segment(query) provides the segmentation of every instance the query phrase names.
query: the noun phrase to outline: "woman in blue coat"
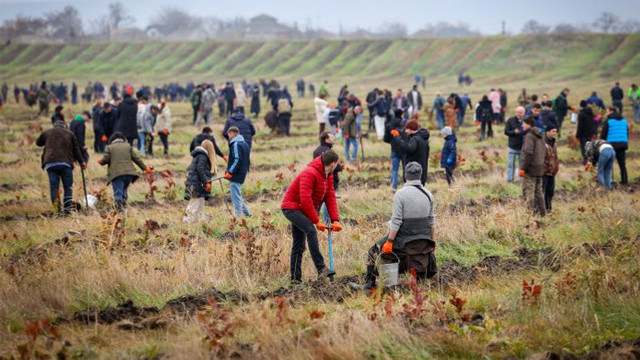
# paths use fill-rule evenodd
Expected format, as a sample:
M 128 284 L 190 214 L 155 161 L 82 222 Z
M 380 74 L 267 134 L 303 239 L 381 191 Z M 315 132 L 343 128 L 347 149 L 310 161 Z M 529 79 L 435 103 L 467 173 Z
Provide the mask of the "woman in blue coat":
M 441 155 L 441 167 L 445 169 L 447 183 L 451 186 L 454 181 L 452 173 L 457 165 L 457 148 L 456 144 L 457 140 L 455 134 L 453 134 L 452 127 L 447 126 L 442 129 L 442 135 L 444 136 L 445 140 L 444 146 Z

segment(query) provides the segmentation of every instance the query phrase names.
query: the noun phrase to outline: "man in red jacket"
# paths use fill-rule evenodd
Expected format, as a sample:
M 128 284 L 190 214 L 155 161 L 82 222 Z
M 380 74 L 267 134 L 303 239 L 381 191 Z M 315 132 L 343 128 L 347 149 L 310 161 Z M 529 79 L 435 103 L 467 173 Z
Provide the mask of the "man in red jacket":
M 338 155 L 332 150 L 328 150 L 312 161 L 308 165 L 294 180 L 288 188 L 281 205 L 284 216 L 291 222 L 293 241 L 290 262 L 291 282 L 300 283 L 302 278 L 302 256 L 305 250 L 305 238 L 307 242 L 312 258 L 320 279 L 327 276 L 331 275 L 328 267 L 326 266 L 318 245 L 317 230 L 325 231 L 327 226 L 322 223 L 318 215 L 318 211 L 322 203 L 326 204 L 332 222 L 331 226 L 333 231 L 340 231 L 339 217 L 333 183 L 333 172 L 339 161 Z

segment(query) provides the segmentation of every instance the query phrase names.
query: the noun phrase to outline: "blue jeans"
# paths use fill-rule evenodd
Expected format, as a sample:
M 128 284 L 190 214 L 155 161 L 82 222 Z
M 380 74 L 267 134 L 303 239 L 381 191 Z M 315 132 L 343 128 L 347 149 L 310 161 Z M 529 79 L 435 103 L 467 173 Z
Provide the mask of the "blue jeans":
M 507 182 L 513 182 L 514 180 L 514 175 L 516 167 L 516 158 L 517 158 L 518 165 L 518 169 L 520 165 L 520 151 L 509 148 L 508 149 L 508 153 L 507 176 Z
M 112 185 L 114 194 L 114 198 L 116 202 L 125 202 L 128 198 L 128 186 L 137 178 L 132 175 L 123 175 L 117 177 L 112 180 Z
M 245 216 L 250 217 L 252 216 L 246 204 L 243 199 L 242 194 L 241 188 L 242 184 L 230 181 L 230 189 L 231 197 L 235 210 L 236 216 L 241 217 Z
M 598 163 L 598 168 L 597 172 L 598 180 L 599 184 L 606 187 L 606 188 L 611 189 L 611 176 L 615 158 L 615 151 L 610 148 L 606 148 L 600 152 Z
M 71 209 L 72 203 L 73 177 L 73 170 L 70 166 L 58 165 L 48 168 L 47 170 L 50 186 L 50 195 L 52 204 L 57 205 L 58 211 L 60 212 Z M 60 203 L 60 180 L 62 180 L 64 195 L 62 203 Z M 64 205 L 64 208 L 61 206 Z
M 356 116 L 356 125 L 358 135 L 362 130 L 362 123 L 363 115 L 362 113 Z
M 348 161 L 357 159 L 358 143 L 356 138 L 354 137 L 350 137 L 349 139 L 345 139 L 345 159 Z M 350 159 L 349 155 L 349 150 L 351 145 L 353 145 L 352 153 Z
M 391 150 L 391 162 L 392 166 L 391 173 L 391 181 L 390 179 L 392 189 L 397 189 L 398 185 L 399 171 L 401 160 L 401 158 L 396 151 Z
M 457 115 L 458 125 L 458 126 L 462 126 L 463 125 L 463 121 L 465 113 L 464 111 L 459 111 Z
M 138 141 L 137 145 L 138 149 L 144 157 L 146 155 L 145 138 L 146 134 L 141 132 L 138 132 Z
M 637 106 L 633 106 L 634 122 L 640 124 L 640 105 L 635 105 Z
M 438 129 L 441 130 L 444 126 L 444 112 L 439 110 L 436 110 L 437 122 Z

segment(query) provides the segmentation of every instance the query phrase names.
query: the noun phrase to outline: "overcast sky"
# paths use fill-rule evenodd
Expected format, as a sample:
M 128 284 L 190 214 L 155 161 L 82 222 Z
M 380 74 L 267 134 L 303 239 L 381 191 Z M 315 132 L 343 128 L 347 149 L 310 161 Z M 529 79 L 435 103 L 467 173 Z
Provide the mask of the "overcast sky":
M 136 20 L 134 25 L 145 28 L 153 16 L 164 7 L 176 6 L 194 15 L 215 16 L 226 20 L 239 16 L 249 18 L 262 13 L 266 13 L 278 18 L 280 22 L 291 25 L 296 21 L 302 30 L 308 25 L 336 32 L 341 25 L 344 30 L 351 30 L 358 27 L 374 31 L 386 22 L 403 22 L 411 34 L 427 24 L 445 21 L 456 24 L 462 22 L 469 24 L 471 28 L 484 34 L 496 34 L 500 32 L 502 20 L 506 21 L 507 30 L 513 33 L 519 33 L 523 23 L 530 19 L 535 19 L 545 24 L 552 25 L 563 22 L 575 24 L 590 24 L 601 12 L 610 11 L 624 19 L 640 19 L 640 0 L 552 0 L 510 0 L 506 1 L 498 0 L 481 1 L 473 0 L 441 1 L 423 0 L 402 0 L 398 1 L 378 0 L 248 0 L 242 1 L 196 0 L 136 0 L 132 1 L 121 1 Z M 53 10 L 61 10 L 66 5 L 73 5 L 78 9 L 85 22 L 85 30 L 91 30 L 88 22 L 106 14 L 110 0 L 101 1 L 89 0 L 0 0 L 0 21 L 14 18 L 18 14 L 35 17 Z

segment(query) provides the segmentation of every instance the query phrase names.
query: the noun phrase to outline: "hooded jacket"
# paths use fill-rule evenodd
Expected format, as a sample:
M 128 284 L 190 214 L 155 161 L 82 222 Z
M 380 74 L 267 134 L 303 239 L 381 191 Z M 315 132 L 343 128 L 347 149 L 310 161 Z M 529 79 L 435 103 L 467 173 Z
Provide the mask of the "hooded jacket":
M 134 182 L 139 176 L 138 172 L 134 169 L 133 162 L 142 170 L 146 170 L 146 166 L 135 149 L 122 139 L 116 139 L 106 148 L 104 156 L 99 161 L 100 165 L 109 165 L 107 172 L 108 182 L 110 183 L 119 176 L 128 175 L 134 176 Z
M 245 141 L 242 135 L 238 134 L 229 142 L 229 154 L 226 172 L 232 175 L 230 181 L 236 183 L 243 184 L 249 169 L 249 159 L 250 149 L 248 145 Z
M 339 221 L 339 217 L 333 184 L 333 174 L 325 175 L 324 166 L 322 162 L 321 157 L 317 157 L 309 163 L 307 167 L 296 177 L 287 190 L 281 205 L 281 209 L 286 210 L 299 210 L 309 219 L 312 224 L 317 224 L 320 220 L 318 214 L 319 208 L 323 202 L 326 204 L 331 221 Z
M 82 151 L 85 146 L 85 138 L 86 128 L 85 121 L 83 117 L 77 120 L 75 118 L 71 121 L 69 130 L 75 135 L 79 147 Z
M 525 171 L 526 175 L 536 177 L 544 176 L 544 165 L 546 154 L 546 148 L 541 131 L 537 127 L 533 127 L 525 134 L 523 145 L 521 152 L 521 164 L 520 162 L 521 169 Z
M 478 103 L 478 107 L 476 109 L 476 121 L 481 122 L 489 122 L 493 121 L 493 115 L 492 102 L 489 100 L 482 100 Z
M 427 129 L 420 128 L 416 133 L 410 136 L 403 135 L 394 137 L 392 141 L 392 146 L 396 146 L 401 152 L 401 153 L 406 155 L 405 164 L 407 164 L 414 161 L 419 163 L 422 167 L 423 171 L 421 177 L 421 182 L 422 184 L 426 183 L 428 168 L 429 146 L 428 140 L 430 135 Z
M 231 116 L 226 122 L 222 133 L 225 139 L 230 140 L 227 134 L 227 130 L 232 126 L 238 127 L 240 136 L 241 134 L 250 149 L 252 145 L 252 138 L 256 132 L 254 127 L 250 119 L 244 116 L 243 112 L 235 111 Z
M 456 145 L 457 139 L 454 133 L 446 137 L 445 141 L 441 155 L 441 167 L 452 170 L 456 168 L 457 164 L 457 152 Z M 451 158 L 451 162 L 447 161 Z
M 329 144 L 325 142 L 321 142 L 321 144 L 315 149 L 313 153 L 313 157 L 314 159 L 321 156 L 323 153 L 333 148 L 333 144 Z M 339 185 L 339 172 L 343 172 L 343 166 L 339 163 L 338 163 L 333 173 L 333 178 L 334 190 L 338 191 Z
M 202 197 L 206 199 L 210 198 L 210 193 L 206 189 L 206 184 L 211 180 L 211 163 L 207 151 L 202 147 L 198 145 L 191 154 L 193 158 L 188 171 L 185 186 L 185 199 L 188 200 L 192 198 L 198 198 Z
M 54 127 L 43 132 L 36 141 L 36 145 L 44 148 L 42 156 L 42 169 L 47 163 L 64 162 L 68 164 L 73 168 L 74 161 L 78 162 L 78 164 L 82 164 L 83 158 L 79 148 L 77 140 L 74 134 L 66 128 L 63 123 L 57 122 Z
M 126 97 L 122 102 L 118 108 L 118 117 L 117 124 L 115 127 L 116 131 L 122 132 L 124 136 L 129 139 L 137 137 L 137 120 L 138 104 L 136 100 L 131 97 Z
M 105 134 L 108 138 L 113 134 L 118 122 L 118 110 L 112 106 L 110 113 L 106 113 L 103 109 L 99 115 L 99 121 L 102 132 L 101 134 Z
M 576 139 L 585 138 L 589 139 L 596 134 L 596 124 L 594 121 L 595 116 L 591 107 L 587 106 L 580 110 L 578 117 L 578 121 L 576 133 Z

